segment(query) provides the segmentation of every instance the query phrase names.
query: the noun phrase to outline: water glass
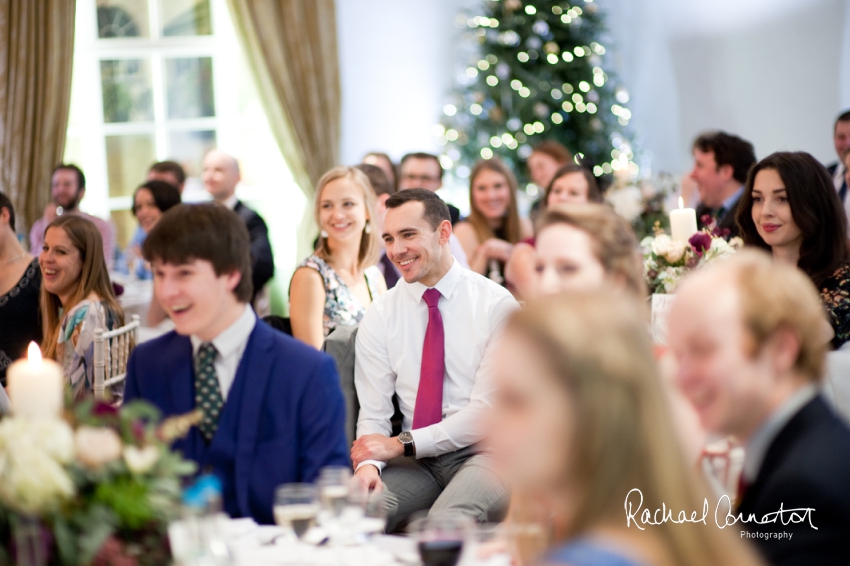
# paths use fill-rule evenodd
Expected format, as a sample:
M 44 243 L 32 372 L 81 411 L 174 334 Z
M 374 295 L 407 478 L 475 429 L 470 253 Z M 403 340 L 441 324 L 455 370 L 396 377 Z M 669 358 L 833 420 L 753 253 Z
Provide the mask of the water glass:
M 318 488 L 314 485 L 303 483 L 291 483 L 279 486 L 275 492 L 274 514 L 276 524 L 300 540 L 308 530 L 314 526 L 320 509 Z

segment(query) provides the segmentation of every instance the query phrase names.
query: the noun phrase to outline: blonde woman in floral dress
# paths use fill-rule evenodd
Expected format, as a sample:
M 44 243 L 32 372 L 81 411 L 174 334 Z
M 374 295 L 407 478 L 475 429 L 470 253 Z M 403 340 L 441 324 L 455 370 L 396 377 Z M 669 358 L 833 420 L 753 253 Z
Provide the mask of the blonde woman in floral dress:
M 324 340 L 336 327 L 355 325 L 362 319 L 371 302 L 386 290 L 384 278 L 376 264 L 379 256 L 379 235 L 375 226 L 376 196 L 365 174 L 352 167 L 336 167 L 325 174 L 319 182 L 315 204 L 315 219 L 321 230 L 318 249 L 298 267 L 293 276 L 290 287 L 290 313 L 293 336 L 320 349 Z

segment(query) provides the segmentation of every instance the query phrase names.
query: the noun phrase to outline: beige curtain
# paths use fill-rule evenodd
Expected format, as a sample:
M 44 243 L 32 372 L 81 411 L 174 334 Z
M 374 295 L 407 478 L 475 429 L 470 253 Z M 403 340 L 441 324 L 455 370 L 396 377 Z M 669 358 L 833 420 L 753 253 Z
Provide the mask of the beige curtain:
M 334 0 L 228 0 L 235 26 L 252 69 L 273 132 L 296 181 L 311 201 L 320 176 L 338 161 L 340 119 L 340 93 Z
M 40 216 L 50 196 L 50 179 L 52 168 L 62 160 L 69 110 L 74 34 L 75 0 L 0 0 L 0 190 L 9 196 L 16 208 L 19 232 Z

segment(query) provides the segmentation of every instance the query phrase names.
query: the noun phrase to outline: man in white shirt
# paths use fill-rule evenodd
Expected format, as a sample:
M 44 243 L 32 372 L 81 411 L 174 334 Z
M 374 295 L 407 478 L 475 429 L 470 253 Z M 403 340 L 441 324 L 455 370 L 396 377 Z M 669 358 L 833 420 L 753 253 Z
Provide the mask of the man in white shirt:
M 678 363 L 676 383 L 693 405 L 703 427 L 710 433 L 737 437 L 746 447 L 736 509 L 722 499 L 719 516 L 734 513 L 743 536 L 754 541 L 771 565 L 840 564 L 847 560 L 846 538 L 850 515 L 850 430 L 835 414 L 819 393 L 824 370 L 829 331 L 820 296 L 805 274 L 791 266 L 776 262 L 762 251 L 746 251 L 695 274 L 680 287 L 669 317 L 669 345 Z
M 507 495 L 504 486 L 491 470 L 489 457 L 476 448 L 484 435 L 479 420 L 491 403 L 494 343 L 508 317 L 519 306 L 510 293 L 496 283 L 459 266 L 450 251 L 451 224 L 447 207 L 432 191 L 410 188 L 388 198 L 383 237 L 388 256 L 401 272 L 404 281 L 374 301 L 360 325 L 356 341 L 355 380 L 360 406 L 356 440 L 351 452 L 357 478 L 371 489 L 388 489 L 391 506 L 387 532 L 397 529 L 412 513 L 430 508 L 434 511 L 456 510 L 481 521 L 502 510 Z M 393 396 L 397 396 L 403 419 L 402 434 L 392 438 Z
M 204 157 L 202 178 L 205 187 L 216 203 L 236 212 L 245 223 L 249 232 L 251 248 L 253 295 L 252 302 L 275 273 L 274 259 L 269 239 L 267 226 L 262 217 L 239 200 L 235 194 L 237 185 L 241 179 L 239 165 L 235 158 L 218 150 L 212 150 Z

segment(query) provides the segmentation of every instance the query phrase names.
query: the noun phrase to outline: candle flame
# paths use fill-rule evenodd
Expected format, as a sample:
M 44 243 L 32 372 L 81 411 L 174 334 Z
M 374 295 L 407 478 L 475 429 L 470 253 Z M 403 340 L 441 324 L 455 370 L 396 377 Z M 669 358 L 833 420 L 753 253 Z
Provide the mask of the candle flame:
M 683 209 L 684 207 L 684 203 L 683 198 L 681 195 L 678 200 L 678 203 L 679 209 Z
M 35 366 L 40 367 L 42 363 L 42 355 L 41 351 L 39 347 L 35 342 L 31 342 L 28 348 L 28 360 L 30 364 Z

